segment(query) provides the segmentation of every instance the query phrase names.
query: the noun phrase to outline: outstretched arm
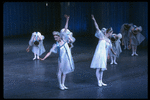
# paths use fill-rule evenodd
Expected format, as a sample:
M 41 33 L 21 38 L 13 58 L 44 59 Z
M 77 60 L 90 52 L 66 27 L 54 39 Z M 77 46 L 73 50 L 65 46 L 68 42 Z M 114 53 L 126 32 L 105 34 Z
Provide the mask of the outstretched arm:
M 100 30 L 98 25 L 94 17 L 94 15 L 91 15 L 94 22 L 95 26 L 97 30 Z
M 64 32 L 66 32 L 68 28 L 69 16 L 68 15 L 64 15 L 66 19 L 65 29 Z
M 56 47 L 56 44 L 53 45 L 53 46 L 43 59 L 41 57 L 40 60 L 44 60 L 51 55 L 52 51 L 53 53 Z
M 48 52 L 44 58 L 42 59 L 41 57 L 40 60 L 45 60 L 49 55 L 50 57 L 51 52 L 52 51 Z

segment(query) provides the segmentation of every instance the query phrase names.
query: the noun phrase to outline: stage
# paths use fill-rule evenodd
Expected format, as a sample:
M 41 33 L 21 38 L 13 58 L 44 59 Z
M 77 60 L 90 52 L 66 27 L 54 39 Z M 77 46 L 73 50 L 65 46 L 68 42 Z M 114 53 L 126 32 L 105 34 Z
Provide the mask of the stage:
M 137 48 L 137 52 L 139 56 L 131 56 L 131 50 L 121 50 L 123 51 L 117 59 L 117 65 L 110 65 L 110 58 L 107 62 L 107 69 L 103 75 L 103 82 L 107 84 L 107 86 L 98 87 L 97 82 L 95 70 L 90 68 L 91 61 L 95 51 L 96 46 L 98 42 L 97 38 L 92 39 L 89 37 L 77 37 L 74 44 L 74 48 L 72 48 L 72 55 L 74 60 L 75 66 L 75 71 L 71 73 L 67 74 L 65 84 L 69 89 L 67 90 L 60 90 L 59 87 L 56 72 L 57 74 L 58 54 L 52 53 L 45 61 L 36 60 L 32 60 L 34 55 L 31 50 L 28 54 L 26 51 L 30 37 L 18 37 L 14 38 L 4 38 L 3 41 L 3 98 L 6 99 L 60 99 L 58 98 L 65 99 L 102 99 L 100 98 L 108 99 L 112 99 L 116 98 L 123 99 L 148 99 L 148 50 L 143 48 Z M 46 51 L 41 57 L 42 58 L 47 54 L 55 41 L 53 38 L 48 39 L 48 37 L 45 37 L 44 44 Z

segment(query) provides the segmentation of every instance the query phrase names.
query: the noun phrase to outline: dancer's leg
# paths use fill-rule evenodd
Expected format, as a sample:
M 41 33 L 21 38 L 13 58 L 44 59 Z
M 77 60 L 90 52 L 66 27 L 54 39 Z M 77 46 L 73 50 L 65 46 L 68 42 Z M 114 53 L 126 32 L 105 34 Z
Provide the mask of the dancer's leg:
M 61 79 L 62 75 L 61 77 L 62 73 L 59 68 L 57 76 L 59 84 L 60 89 L 63 90 L 64 90 L 64 89 L 61 83 Z
M 132 44 L 132 52 L 131 56 L 134 56 L 134 46 Z
M 98 86 L 102 86 L 102 85 L 99 81 L 100 75 L 99 70 L 100 72 L 100 68 L 97 68 L 96 71 L 96 77 L 98 82 Z
M 104 84 L 102 81 L 103 75 L 103 71 L 101 69 L 100 74 L 100 80 L 99 81 L 102 85 L 107 86 L 107 84 Z
M 34 57 L 33 60 L 37 59 L 36 58 L 36 53 L 34 53 Z
M 116 56 L 114 56 L 114 64 L 117 64 L 116 60 Z
M 62 76 L 62 85 L 64 89 L 68 89 L 69 88 L 64 85 L 66 76 L 67 75 L 63 73 Z
M 111 56 L 111 63 L 109 64 L 113 64 L 113 56 Z
M 137 57 L 139 55 L 136 53 L 137 47 L 135 44 L 134 49 L 134 53 Z

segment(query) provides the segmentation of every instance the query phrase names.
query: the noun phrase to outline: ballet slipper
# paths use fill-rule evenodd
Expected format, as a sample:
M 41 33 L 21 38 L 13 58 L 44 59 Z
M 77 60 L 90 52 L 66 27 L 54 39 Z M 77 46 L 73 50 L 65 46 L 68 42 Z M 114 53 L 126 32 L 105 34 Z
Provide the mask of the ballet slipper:
M 106 86 L 108 85 L 102 82 L 100 83 L 104 86 Z
M 100 86 L 101 88 L 102 84 L 101 81 L 98 81 L 98 86 Z
M 64 89 L 68 89 L 69 88 L 64 85 L 62 85 Z
M 131 56 L 134 56 L 134 53 L 132 53 Z
M 59 85 L 59 88 L 62 90 L 64 90 L 64 87 L 61 85 Z
M 35 60 L 37 58 L 35 57 L 32 59 Z
M 39 56 L 37 56 L 37 59 L 39 59 Z
M 117 64 L 116 60 L 115 62 L 114 60 L 114 64 Z
M 113 62 L 112 60 L 110 64 L 113 64 Z
M 138 55 L 135 51 L 134 55 L 138 56 Z

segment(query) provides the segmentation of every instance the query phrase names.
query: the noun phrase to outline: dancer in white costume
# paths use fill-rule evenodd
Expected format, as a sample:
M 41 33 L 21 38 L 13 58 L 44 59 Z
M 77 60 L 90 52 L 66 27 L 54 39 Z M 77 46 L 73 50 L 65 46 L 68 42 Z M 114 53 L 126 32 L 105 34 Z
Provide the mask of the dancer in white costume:
M 135 56 L 133 55 L 138 56 L 137 52 L 136 54 L 137 48 L 137 46 L 141 44 L 141 43 L 145 38 L 140 32 L 142 31 L 142 27 L 141 26 L 137 27 L 138 26 L 135 25 L 131 26 L 131 31 L 129 33 L 129 37 L 130 39 L 129 44 L 129 48 L 130 50 L 132 45 L 132 52 L 131 56 Z
M 74 62 L 72 57 L 70 48 L 69 47 L 67 42 L 63 40 L 60 36 L 60 33 L 56 31 L 53 32 L 54 38 L 56 42 L 57 43 L 53 44 L 52 48 L 50 50 L 43 59 L 40 60 L 44 60 L 49 56 L 50 56 L 53 51 L 53 53 L 57 53 L 59 54 L 58 63 L 58 72 L 57 76 L 58 78 L 59 86 L 61 90 L 67 89 L 69 88 L 64 85 L 65 83 L 66 74 L 73 72 L 75 68 L 74 66 Z M 65 28 L 65 31 L 67 31 L 67 28 Z M 69 19 L 68 17 L 67 20 Z
M 94 22 L 95 26 L 97 30 L 95 34 L 95 35 L 99 40 L 98 44 L 95 51 L 91 64 L 90 68 L 96 69 L 96 75 L 98 83 L 98 86 L 103 86 L 101 85 L 106 86 L 108 85 L 106 83 L 105 85 L 102 81 L 103 73 L 104 70 L 107 70 L 107 60 L 106 49 L 108 45 L 109 47 L 110 43 L 108 40 L 99 28 L 99 27 L 94 17 L 94 15 L 92 15 L 92 18 Z
M 117 64 L 116 59 L 117 58 L 119 58 L 119 56 L 122 51 L 121 46 L 120 47 L 121 41 L 120 40 L 122 37 L 121 33 L 115 34 L 114 32 L 110 37 L 111 42 L 112 44 L 112 48 L 116 54 L 115 56 L 112 52 L 109 53 L 111 58 L 111 63 L 109 64 L 114 64 L 112 63 Z
M 124 23 L 121 27 L 120 31 L 122 35 L 122 45 L 124 45 L 124 51 L 126 49 L 130 49 L 128 48 L 129 40 L 129 32 L 131 28 L 131 26 L 134 24 L 130 23 L 132 24 Z
M 29 45 L 27 49 L 26 50 L 28 53 L 30 50 L 31 45 L 32 47 L 32 52 L 34 53 L 34 57 L 33 60 L 38 59 L 39 59 L 39 56 L 43 54 L 45 51 L 44 44 L 43 46 L 43 41 L 45 37 L 43 35 L 42 36 L 40 32 L 33 32 L 30 40 L 29 41 Z

